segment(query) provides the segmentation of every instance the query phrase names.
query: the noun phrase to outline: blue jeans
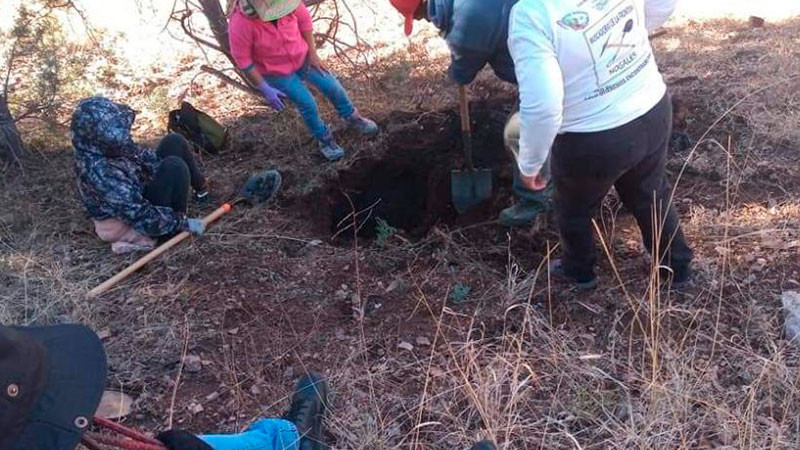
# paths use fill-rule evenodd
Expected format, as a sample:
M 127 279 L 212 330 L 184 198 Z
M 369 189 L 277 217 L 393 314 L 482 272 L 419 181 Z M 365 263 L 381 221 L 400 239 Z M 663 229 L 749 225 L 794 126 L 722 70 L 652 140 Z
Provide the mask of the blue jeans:
M 199 438 L 215 450 L 299 450 L 299 436 L 294 424 L 283 419 L 263 419 L 256 422 L 243 432 L 238 434 L 224 435 L 200 435 Z
M 347 93 L 336 77 L 332 74 L 312 67 L 307 63 L 295 73 L 285 76 L 275 76 L 267 75 L 263 77 L 270 85 L 286 94 L 289 99 L 294 103 L 307 126 L 314 137 L 320 139 L 328 133 L 328 128 L 319 115 L 317 104 L 306 83 L 314 85 L 332 103 L 340 117 L 347 119 L 353 115 L 356 110 Z

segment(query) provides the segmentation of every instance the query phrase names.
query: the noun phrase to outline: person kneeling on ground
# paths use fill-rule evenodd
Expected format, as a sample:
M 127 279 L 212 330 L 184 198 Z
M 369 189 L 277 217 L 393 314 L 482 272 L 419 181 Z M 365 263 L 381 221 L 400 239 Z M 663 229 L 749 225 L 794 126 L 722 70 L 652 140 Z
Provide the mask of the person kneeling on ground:
M 232 55 L 238 66 L 261 92 L 269 105 L 278 112 L 284 109 L 283 98 L 288 97 L 296 106 L 306 125 L 319 144 L 322 155 L 331 162 L 341 159 L 346 152 L 336 143 L 331 129 L 320 117 L 316 102 L 306 83 L 313 84 L 330 100 L 339 115 L 353 128 L 363 135 L 375 135 L 380 131 L 375 122 L 360 115 L 337 78 L 325 67 L 316 51 L 310 14 L 301 0 L 234 0 L 229 26 L 229 38 Z
M 180 135 L 171 134 L 162 139 L 156 151 L 141 148 L 134 143 L 131 134 L 135 113 L 131 108 L 98 96 L 82 100 L 73 113 L 71 126 L 75 153 L 75 166 L 81 200 L 94 224 L 96 232 L 101 239 L 112 244 L 112 251 L 119 253 L 152 248 L 159 238 L 164 239 L 182 231 L 189 231 L 195 235 L 202 235 L 206 227 L 200 218 L 186 218 L 191 185 L 198 201 L 207 198 L 206 180 L 195 162 L 189 143 Z
M 525 184 L 532 189 L 544 188 L 546 179 L 542 169 L 552 148 L 551 172 L 555 186 L 556 212 L 564 259 L 554 262 L 551 272 L 587 290 L 596 286 L 593 218 L 607 192 L 614 185 L 625 206 L 635 215 L 646 248 L 676 287 L 690 282 L 692 253 L 681 230 L 678 214 L 671 204 L 671 190 L 665 169 L 672 117 L 670 100 L 648 39 L 648 29 L 654 29 L 666 20 L 674 9 L 676 0 L 624 0 L 614 4 L 585 7 L 580 0 L 521 0 L 512 8 L 509 32 L 509 49 L 514 60 L 520 91 L 520 151 L 518 163 Z

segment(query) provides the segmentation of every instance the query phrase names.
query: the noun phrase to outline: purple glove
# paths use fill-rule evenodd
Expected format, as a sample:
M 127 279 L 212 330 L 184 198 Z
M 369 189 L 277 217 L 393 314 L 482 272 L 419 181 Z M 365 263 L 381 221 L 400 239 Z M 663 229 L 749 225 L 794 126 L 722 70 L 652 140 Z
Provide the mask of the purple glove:
M 286 94 L 277 89 L 276 89 L 269 85 L 266 81 L 262 80 L 262 81 L 258 87 L 267 102 L 271 107 L 277 111 L 282 111 L 285 107 L 281 97 L 286 97 Z

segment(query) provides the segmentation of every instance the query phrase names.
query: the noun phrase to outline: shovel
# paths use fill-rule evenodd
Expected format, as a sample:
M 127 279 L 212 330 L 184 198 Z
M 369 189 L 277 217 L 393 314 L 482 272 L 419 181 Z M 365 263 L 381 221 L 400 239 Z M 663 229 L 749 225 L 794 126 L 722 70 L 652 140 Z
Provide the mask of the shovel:
M 280 174 L 273 170 L 267 170 L 251 175 L 235 199 L 222 205 L 210 214 L 203 218 L 203 223 L 207 226 L 214 222 L 232 210 L 234 206 L 242 202 L 247 202 L 251 204 L 263 203 L 273 198 L 280 188 L 281 182 Z M 89 291 L 88 298 L 98 297 L 151 261 L 186 239 L 191 235 L 187 230 L 176 235 L 135 262 L 111 278 Z
M 451 198 L 456 211 L 461 215 L 491 197 L 492 193 L 492 172 L 488 169 L 476 170 L 473 163 L 472 152 L 471 126 L 469 114 L 469 107 L 465 85 L 459 85 L 461 124 L 463 147 L 467 169 L 451 171 Z

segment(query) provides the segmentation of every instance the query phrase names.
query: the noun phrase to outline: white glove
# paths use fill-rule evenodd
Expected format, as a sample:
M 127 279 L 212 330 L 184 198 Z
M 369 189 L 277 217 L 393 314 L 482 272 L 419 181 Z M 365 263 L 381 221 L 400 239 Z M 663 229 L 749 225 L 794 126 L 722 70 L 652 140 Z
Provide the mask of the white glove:
M 201 219 L 193 218 L 189 218 L 187 221 L 187 226 L 188 230 L 192 235 L 197 236 L 202 236 L 207 228 L 204 223 Z

